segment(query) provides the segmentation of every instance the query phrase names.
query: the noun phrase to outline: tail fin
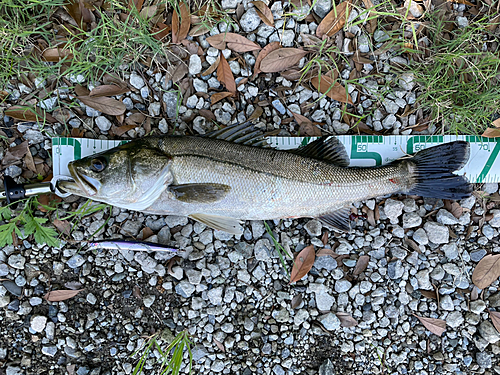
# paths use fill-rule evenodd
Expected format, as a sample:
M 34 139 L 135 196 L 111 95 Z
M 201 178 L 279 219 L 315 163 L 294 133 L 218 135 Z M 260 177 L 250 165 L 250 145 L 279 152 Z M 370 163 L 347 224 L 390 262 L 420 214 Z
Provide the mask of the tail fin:
M 455 141 L 426 149 L 417 153 L 409 160 L 414 165 L 413 176 L 415 180 L 415 184 L 408 193 L 432 198 L 456 200 L 465 198 L 471 195 L 472 190 L 472 186 L 464 176 L 459 176 L 451 173 L 462 168 L 467 162 L 469 158 L 469 144 L 464 141 Z

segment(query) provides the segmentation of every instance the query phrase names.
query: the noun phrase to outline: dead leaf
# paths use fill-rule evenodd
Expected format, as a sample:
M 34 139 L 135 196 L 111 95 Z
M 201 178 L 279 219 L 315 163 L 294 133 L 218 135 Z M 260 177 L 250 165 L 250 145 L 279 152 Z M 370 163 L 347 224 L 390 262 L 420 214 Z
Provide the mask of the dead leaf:
M 482 137 L 493 138 L 500 137 L 500 128 L 487 128 L 482 135 Z
M 189 9 L 185 3 L 182 0 L 179 5 L 180 15 L 178 14 L 177 9 L 174 10 L 172 20 L 172 43 L 178 44 L 187 37 L 191 24 L 191 19 Z
M 257 13 L 261 19 L 265 24 L 269 26 L 274 27 L 274 17 L 271 10 L 269 8 L 264 2 L 260 1 L 253 1 L 251 2 L 256 8 Z
M 51 62 L 58 62 L 64 59 L 71 60 L 73 59 L 73 55 L 70 50 L 64 48 L 56 47 L 57 48 L 53 48 L 45 49 L 42 54 L 42 58 L 46 61 Z
M 125 124 L 130 125 L 135 125 L 137 126 L 142 124 L 146 118 L 146 116 L 142 113 L 138 112 L 132 114 L 125 119 Z
M 500 312 L 498 312 L 490 310 L 489 313 L 491 319 L 494 326 L 499 333 L 500 331 Z
M 321 240 L 324 246 L 326 246 L 328 242 L 329 237 L 329 233 L 327 229 L 323 234 Z
M 362 255 L 364 256 L 360 256 L 353 271 L 353 275 L 358 275 L 365 271 L 369 263 L 370 257 L 371 256 L 366 255 Z
M 496 120 L 492 122 L 492 125 L 497 128 L 500 128 L 500 118 L 496 119 Z
M 48 292 L 44 297 L 44 299 L 50 302 L 55 302 L 67 300 L 75 296 L 80 292 L 84 290 L 85 289 L 80 289 L 76 290 L 60 290 Z
M 337 255 L 332 249 L 326 248 L 322 248 L 324 249 L 320 249 L 316 254 L 316 257 L 325 256 L 330 256 L 334 258 L 335 259 L 338 257 L 338 253 Z
M 301 292 L 293 297 L 291 301 L 291 305 L 292 309 L 296 309 L 302 303 L 303 299 Z
M 322 133 L 318 126 L 315 125 L 311 123 L 302 123 L 299 128 L 299 135 L 302 136 L 322 136 Z
M 475 5 L 470 2 L 466 0 L 446 0 L 449 2 L 461 4 L 463 4 L 474 7 Z
M 342 327 L 353 327 L 358 325 L 358 324 L 357 320 L 352 317 L 349 313 L 343 312 L 337 312 L 336 315 L 339 319 Z
M 1 164 L 3 167 L 11 165 L 16 162 L 17 162 L 23 158 L 29 150 L 29 148 L 28 141 L 23 141 L 22 143 L 18 145 L 7 150 L 6 154 L 5 155 L 1 161 Z
M 227 61 L 221 51 L 220 54 L 220 60 L 219 65 L 217 69 L 217 77 L 218 81 L 225 85 L 227 90 L 232 93 L 236 94 L 237 89 L 233 74 L 231 70 Z
M 89 96 L 90 92 L 87 88 L 81 85 L 77 84 L 74 89 L 75 92 L 77 96 Z
M 500 275 L 500 254 L 494 255 L 490 254 L 481 259 L 474 270 L 472 276 L 472 280 L 475 285 L 480 289 L 484 289 L 493 283 Z
M 433 290 L 420 290 L 420 293 L 425 297 L 429 299 L 438 299 L 437 297 L 437 293 Z
M 187 66 L 185 63 L 181 62 L 177 67 L 173 73 L 172 76 L 172 83 L 176 83 L 183 79 L 184 77 L 188 72 L 189 71 Z
M 475 286 L 473 286 L 471 293 L 470 299 L 472 300 L 470 301 L 474 301 L 478 299 L 479 295 L 479 289 Z
M 345 88 L 336 81 L 326 75 L 322 75 L 321 79 L 318 77 L 314 77 L 310 80 L 312 84 L 320 93 L 325 94 L 332 99 L 344 103 L 353 104 L 351 97 L 347 92 Z
M 266 56 L 262 60 L 260 64 L 260 69 L 262 72 L 269 73 L 279 72 L 287 69 L 299 63 L 301 59 L 309 53 L 309 51 L 305 51 L 301 49 L 293 48 L 279 48 L 279 49 L 272 51 Z
M 33 122 L 42 122 L 46 121 L 54 123 L 58 121 L 52 116 L 50 114 L 39 108 L 34 108 L 23 106 L 13 106 L 8 109 L 4 111 L 4 114 L 13 118 Z
M 147 6 L 143 8 L 142 9 L 140 12 L 140 16 L 147 20 L 148 19 L 154 16 L 158 8 L 158 6 L 156 5 L 150 5 L 152 6 Z
M 28 169 L 32 171 L 33 173 L 37 174 L 37 170 L 32 156 L 31 151 L 28 150 L 28 151 L 23 159 Z
M 172 30 L 172 26 L 171 25 L 167 25 L 161 22 L 158 22 L 152 29 L 152 35 L 155 39 L 160 40 L 161 40 L 167 36 L 171 31 Z
M 220 50 L 226 49 L 226 47 L 236 52 L 242 53 L 262 49 L 259 45 L 251 41 L 245 37 L 239 34 L 233 33 L 222 33 L 220 34 L 214 35 L 205 39 L 211 46 Z
M 301 279 L 309 272 L 313 265 L 315 260 L 315 250 L 313 244 L 303 249 L 297 256 L 294 263 L 291 273 L 290 283 L 296 282 Z
M 206 76 L 211 74 L 218 68 L 220 61 L 220 54 L 215 61 L 206 71 L 202 73 L 202 76 Z
M 213 337 L 214 342 L 217 346 L 222 352 L 225 352 L 225 348 L 223 344 L 214 338 Z
M 108 97 L 99 97 L 81 96 L 76 97 L 84 103 L 84 104 L 105 114 L 117 116 L 122 114 L 125 112 L 126 108 L 125 104 L 115 99 Z
M 233 93 L 229 92 L 216 92 L 218 93 L 214 93 L 211 97 L 211 105 L 212 105 L 228 97 L 233 96 Z
M 117 136 L 120 136 L 129 131 L 137 127 L 137 124 L 128 124 L 130 125 L 125 125 L 117 127 L 113 125 L 110 130 Z
M 440 319 L 422 317 L 416 316 L 418 315 L 413 314 L 430 332 L 435 334 L 439 336 L 441 336 L 444 331 L 446 331 L 446 323 L 444 320 Z
M 298 113 L 291 112 L 295 120 L 299 126 L 302 126 L 303 124 L 312 125 L 312 121 L 310 120 L 306 117 Z
M 93 97 L 109 96 L 120 95 L 128 92 L 131 90 L 127 87 L 119 86 L 111 84 L 112 85 L 104 85 L 98 86 L 92 89 L 88 95 L 88 96 Z
M 56 227 L 58 231 L 66 235 L 70 235 L 71 230 L 72 226 L 67 220 L 62 220 L 56 219 L 52 221 L 52 224 Z
M 257 105 L 252 113 L 247 120 L 248 121 L 252 121 L 258 119 L 263 113 L 263 108 Z
M 451 207 L 449 210 L 450 214 L 451 212 L 453 216 L 458 219 L 461 217 L 463 213 L 463 209 L 461 205 L 457 202 L 453 202 L 451 203 Z
M 319 38 L 323 38 L 325 35 L 330 37 L 335 35 L 339 31 L 343 28 L 348 18 L 349 6 L 348 8 L 349 2 L 347 1 L 341 3 L 325 16 L 325 18 L 321 21 L 316 30 L 316 34 Z
M 281 48 L 281 44 L 278 42 L 271 42 L 262 49 L 259 53 L 256 59 L 256 61 L 254 67 L 254 73 L 252 78 L 255 78 L 261 71 L 260 67 L 262 59 L 268 55 L 269 53 L 278 49 Z
M 199 114 L 207 119 L 215 122 L 216 120 L 216 118 L 213 112 L 209 110 L 205 109 L 200 109 L 199 112 Z

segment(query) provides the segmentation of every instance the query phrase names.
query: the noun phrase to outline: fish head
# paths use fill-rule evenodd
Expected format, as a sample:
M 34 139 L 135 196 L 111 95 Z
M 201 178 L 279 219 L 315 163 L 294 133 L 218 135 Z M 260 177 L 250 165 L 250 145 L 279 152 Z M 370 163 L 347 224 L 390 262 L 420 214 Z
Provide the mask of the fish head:
M 68 164 L 69 171 L 74 181 L 61 181 L 60 188 L 67 192 L 128 209 L 143 210 L 152 205 L 166 189 L 173 179 L 170 167 L 171 157 L 157 149 L 149 147 L 143 142 L 131 142 L 97 154 L 73 161 Z

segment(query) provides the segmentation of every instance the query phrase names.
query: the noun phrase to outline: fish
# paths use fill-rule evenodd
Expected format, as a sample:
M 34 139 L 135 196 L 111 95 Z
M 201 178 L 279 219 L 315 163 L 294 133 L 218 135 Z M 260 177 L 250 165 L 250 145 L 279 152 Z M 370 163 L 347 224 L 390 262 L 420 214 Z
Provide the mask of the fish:
M 456 141 L 428 148 L 385 165 L 373 167 L 349 167 L 349 158 L 343 145 L 333 136 L 321 137 L 298 149 L 285 151 L 267 147 L 261 132 L 246 124 L 237 124 L 211 133 L 205 136 L 148 136 L 69 163 L 68 168 L 74 181 L 61 181 L 58 187 L 64 191 L 119 207 L 149 214 L 186 216 L 215 229 L 239 235 L 243 230 L 242 223 L 246 220 L 268 220 L 292 218 L 317 218 L 334 229 L 347 232 L 351 229 L 350 214 L 353 203 L 377 197 L 395 194 L 405 194 L 442 199 L 458 200 L 470 196 L 472 187 L 467 178 L 453 173 L 463 167 L 469 159 L 469 144 L 464 141 Z

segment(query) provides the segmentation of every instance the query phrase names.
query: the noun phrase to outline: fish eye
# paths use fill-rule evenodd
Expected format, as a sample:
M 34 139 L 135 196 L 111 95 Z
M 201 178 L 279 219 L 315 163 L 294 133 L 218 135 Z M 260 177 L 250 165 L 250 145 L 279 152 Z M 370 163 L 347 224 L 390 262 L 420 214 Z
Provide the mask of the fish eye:
M 98 157 L 91 160 L 91 169 L 95 172 L 102 172 L 106 167 L 107 166 L 107 162 L 105 158 L 103 157 Z

